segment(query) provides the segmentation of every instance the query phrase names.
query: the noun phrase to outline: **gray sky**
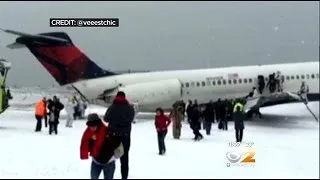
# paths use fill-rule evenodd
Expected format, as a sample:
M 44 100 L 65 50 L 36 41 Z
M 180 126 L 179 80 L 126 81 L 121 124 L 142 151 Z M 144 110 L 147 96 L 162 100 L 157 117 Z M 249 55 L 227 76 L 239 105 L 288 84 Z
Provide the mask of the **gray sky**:
M 37 33 L 55 31 L 66 31 L 74 42 L 85 54 L 102 67 L 111 70 L 138 69 L 162 70 L 185 69 L 219 67 L 234 65 L 241 65 L 312 61 L 319 61 L 319 2 L 233 2 L 120 2 L 16 2 L 0 2 L 0 27 L 30 33 Z M 48 86 L 57 83 L 27 49 L 9 50 L 5 46 L 15 40 L 16 36 L 0 32 L 0 58 L 4 58 L 12 62 L 12 67 L 8 80 L 8 84 Z M 49 28 L 49 18 L 80 17 L 111 17 L 120 18 L 120 28 Z

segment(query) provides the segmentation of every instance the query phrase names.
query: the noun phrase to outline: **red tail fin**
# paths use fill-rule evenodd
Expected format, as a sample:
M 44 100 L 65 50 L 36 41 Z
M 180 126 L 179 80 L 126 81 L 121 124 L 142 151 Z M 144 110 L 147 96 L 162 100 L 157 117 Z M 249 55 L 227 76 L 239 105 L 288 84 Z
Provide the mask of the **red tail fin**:
M 82 80 L 86 79 L 90 79 L 107 76 L 116 74 L 105 70 L 101 68 L 96 64 L 92 61 L 75 46 L 67 34 L 63 32 L 54 32 L 52 33 L 44 33 L 37 35 L 27 35 L 16 38 L 16 43 L 20 44 L 24 44 L 47 70 L 55 79 L 60 85 L 64 85 L 76 82 Z

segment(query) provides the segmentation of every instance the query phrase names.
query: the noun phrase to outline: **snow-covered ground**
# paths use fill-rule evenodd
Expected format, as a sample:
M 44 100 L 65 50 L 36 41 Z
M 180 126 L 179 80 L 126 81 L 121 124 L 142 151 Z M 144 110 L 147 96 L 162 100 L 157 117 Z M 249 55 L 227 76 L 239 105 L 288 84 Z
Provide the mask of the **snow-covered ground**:
M 170 129 L 166 139 L 167 153 L 164 157 L 158 155 L 156 135 L 152 119 L 148 121 L 142 121 L 133 125 L 130 158 L 130 178 L 135 179 L 141 178 L 145 179 L 176 178 L 196 179 L 211 178 L 319 178 L 319 125 L 308 112 L 303 104 L 291 104 L 289 105 L 282 105 L 265 108 L 260 111 L 265 115 L 263 120 L 252 122 L 247 122 L 244 134 L 244 141 L 253 142 L 256 153 L 256 164 L 252 167 L 227 167 L 226 153 L 231 149 L 227 145 L 234 140 L 233 122 L 229 122 L 229 131 L 221 132 L 217 130 L 217 124 L 213 125 L 212 136 L 206 136 L 204 132 L 204 141 L 196 142 L 191 140 L 193 136 L 192 132 L 187 124 L 183 126 L 181 140 L 174 140 Z M 43 128 L 42 133 L 34 133 L 35 123 L 33 107 L 27 108 L 11 108 L 0 116 L 0 178 L 57 178 L 66 179 L 71 178 L 88 179 L 90 170 L 90 160 L 80 161 L 79 149 L 80 139 L 85 127 L 85 121 L 75 121 L 72 129 L 65 127 L 65 116 L 62 116 L 58 135 L 48 136 L 48 128 Z M 105 109 L 90 106 L 88 112 L 97 112 L 101 115 Z M 309 104 L 319 117 L 319 102 Z M 118 161 L 115 178 L 120 178 L 120 165 Z

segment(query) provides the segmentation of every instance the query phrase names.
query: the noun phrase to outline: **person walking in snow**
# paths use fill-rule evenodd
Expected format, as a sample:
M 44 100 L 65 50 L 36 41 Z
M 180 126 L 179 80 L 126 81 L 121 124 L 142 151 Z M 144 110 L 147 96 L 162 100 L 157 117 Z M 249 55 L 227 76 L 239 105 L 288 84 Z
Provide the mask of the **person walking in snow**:
M 44 97 L 38 102 L 37 103 L 35 109 L 35 117 L 37 121 L 36 125 L 35 132 L 40 132 L 42 128 L 42 117 L 43 119 L 46 115 L 46 98 Z
M 155 126 L 156 128 L 158 141 L 159 155 L 164 155 L 166 151 L 165 140 L 166 134 L 167 136 L 167 129 L 171 122 L 170 118 L 165 115 L 163 109 L 161 108 L 157 108 L 156 111 L 155 122 Z
M 123 156 L 124 152 L 123 144 L 121 142 L 121 138 L 118 136 L 110 132 L 108 127 L 99 117 L 96 113 L 88 115 L 87 127 L 82 136 L 80 148 L 80 159 L 85 160 L 89 158 L 89 153 L 92 158 L 90 174 L 91 179 L 98 179 L 102 171 L 104 175 L 104 179 L 114 179 L 114 174 L 116 166 L 115 164 L 115 160 Z
M 55 111 L 55 107 L 53 107 L 55 106 L 51 107 L 51 109 L 48 114 L 49 118 L 49 135 L 51 135 L 53 131 L 54 131 L 54 132 L 57 136 L 58 132 L 58 118 L 57 120 L 56 115 L 54 111 Z
M 127 99 L 126 98 L 125 94 L 123 91 L 119 91 L 114 99 L 112 104 L 107 110 L 104 116 L 104 121 L 108 122 L 109 130 L 113 133 L 121 137 L 121 141 L 123 145 L 124 149 L 124 155 L 120 158 L 121 166 L 121 173 L 122 179 L 128 179 L 129 167 L 129 152 L 131 144 L 131 135 L 132 123 L 134 119 L 135 114 L 134 109 Z
M 66 127 L 67 127 L 71 128 L 73 123 L 75 110 L 76 105 L 77 105 L 74 99 L 69 99 L 66 105 L 66 110 L 67 116 Z
M 241 110 L 241 106 L 237 106 L 236 109 L 236 110 L 233 114 L 233 118 L 235 130 L 236 142 L 242 142 L 243 137 L 244 123 L 245 116 L 243 111 Z
M 79 102 L 79 108 L 80 118 L 83 119 L 84 119 L 85 115 L 85 111 L 87 108 L 87 104 L 82 98 Z

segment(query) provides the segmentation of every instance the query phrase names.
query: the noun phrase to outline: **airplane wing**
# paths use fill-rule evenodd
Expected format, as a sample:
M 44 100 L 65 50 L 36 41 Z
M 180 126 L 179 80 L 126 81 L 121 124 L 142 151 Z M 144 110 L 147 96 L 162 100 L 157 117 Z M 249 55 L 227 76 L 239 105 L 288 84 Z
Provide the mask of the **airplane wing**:
M 245 110 L 247 111 L 251 109 L 260 109 L 258 108 L 269 106 L 281 104 L 296 102 L 300 102 L 301 101 L 301 97 L 297 94 L 289 92 L 277 92 L 268 95 L 264 95 L 253 98 L 247 99 L 247 102 L 245 106 Z
M 307 101 L 303 100 L 303 98 L 296 93 L 286 92 L 276 92 L 278 93 L 273 93 L 265 96 L 255 97 L 256 98 L 247 99 L 247 102 L 245 106 L 245 111 L 247 112 L 251 110 L 257 110 L 262 107 L 270 106 L 275 105 L 288 103 L 299 102 L 303 102 L 308 110 L 312 115 L 316 121 L 319 121 L 318 117 L 312 111 L 309 107 Z M 319 99 L 319 98 L 320 97 L 316 98 Z

